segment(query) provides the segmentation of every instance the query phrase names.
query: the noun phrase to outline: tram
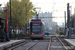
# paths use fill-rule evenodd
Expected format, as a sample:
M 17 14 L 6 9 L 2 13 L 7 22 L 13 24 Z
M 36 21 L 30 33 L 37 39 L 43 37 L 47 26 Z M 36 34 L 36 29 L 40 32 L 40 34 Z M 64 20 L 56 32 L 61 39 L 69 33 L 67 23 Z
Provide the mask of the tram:
M 30 38 L 32 39 L 39 38 L 43 39 L 44 37 L 44 21 L 43 23 L 41 19 L 32 19 L 30 23 Z

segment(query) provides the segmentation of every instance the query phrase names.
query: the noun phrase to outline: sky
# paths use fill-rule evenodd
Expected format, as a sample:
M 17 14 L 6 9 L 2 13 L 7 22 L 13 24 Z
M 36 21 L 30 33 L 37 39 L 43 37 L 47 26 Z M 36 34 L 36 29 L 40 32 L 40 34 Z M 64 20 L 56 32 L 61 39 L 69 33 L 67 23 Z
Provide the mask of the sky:
M 52 16 L 61 17 L 63 17 L 63 18 L 53 18 L 53 21 L 58 22 L 59 25 L 61 25 L 64 21 L 64 11 L 66 11 L 67 7 L 67 3 L 70 3 L 71 9 L 70 7 L 71 11 L 71 14 L 75 13 L 74 12 L 75 4 L 75 0 L 29 0 L 33 3 L 34 7 L 38 7 L 42 9 L 37 9 L 39 13 L 40 12 L 52 12 Z M 0 2 L 2 5 L 2 6 L 10 0 L 1 0 Z

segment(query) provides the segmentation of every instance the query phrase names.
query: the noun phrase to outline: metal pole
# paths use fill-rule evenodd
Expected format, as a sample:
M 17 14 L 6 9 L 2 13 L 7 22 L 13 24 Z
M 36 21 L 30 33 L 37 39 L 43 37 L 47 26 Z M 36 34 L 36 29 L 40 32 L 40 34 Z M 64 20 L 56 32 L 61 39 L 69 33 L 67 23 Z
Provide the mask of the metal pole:
M 74 35 L 75 33 L 75 7 L 74 9 Z
M 28 20 L 28 34 L 29 32 L 29 18 Z
M 68 18 L 67 22 L 67 26 L 69 31 L 68 32 L 68 38 L 71 39 L 71 26 L 70 15 L 69 4 L 68 2 L 67 7 L 67 18 Z
M 9 20 L 8 23 L 8 37 L 9 39 L 7 40 L 10 40 L 9 35 Z M 7 4 L 8 12 L 8 21 L 9 19 L 9 6 Z
M 1 3 L 0 6 L 2 5 Z
M 65 17 L 64 15 L 65 21 L 65 25 L 64 36 L 66 35 L 66 11 L 64 11 L 64 13 Z
M 10 1 L 10 34 L 12 30 L 11 21 L 12 23 L 11 18 L 11 0 Z
M 38 20 L 38 14 L 36 14 L 37 18 Z
M 71 39 L 71 36 L 72 31 L 71 27 L 72 29 L 71 24 L 71 19 L 69 15 L 69 22 L 70 20 L 69 25 L 69 39 Z M 70 11 L 70 10 L 69 9 L 69 11 Z M 70 15 L 70 12 L 69 13 Z
M 29 33 L 29 29 L 28 31 L 29 27 L 28 29 L 29 25 L 29 19 L 26 19 L 28 23 L 26 25 L 27 28 L 26 28 L 28 32 L 26 33 Z M 26 10 L 26 17 L 27 15 L 27 4 L 25 4 Z
M 25 4 L 26 12 L 26 17 L 27 15 L 27 4 Z M 27 23 L 26 24 L 26 34 L 27 32 Z M 27 17 L 26 20 L 27 21 Z
M 6 9 L 6 22 L 5 20 L 6 24 L 5 27 L 6 33 L 5 31 L 6 35 L 6 41 L 7 41 L 11 40 L 9 38 L 8 26 L 8 6 Z
M 68 30 L 67 31 L 68 35 L 66 36 L 69 36 L 69 30 L 68 32 L 69 28 L 69 22 L 68 18 L 69 14 L 68 16 L 69 12 L 68 14 L 69 8 L 68 4 L 67 3 L 67 28 Z

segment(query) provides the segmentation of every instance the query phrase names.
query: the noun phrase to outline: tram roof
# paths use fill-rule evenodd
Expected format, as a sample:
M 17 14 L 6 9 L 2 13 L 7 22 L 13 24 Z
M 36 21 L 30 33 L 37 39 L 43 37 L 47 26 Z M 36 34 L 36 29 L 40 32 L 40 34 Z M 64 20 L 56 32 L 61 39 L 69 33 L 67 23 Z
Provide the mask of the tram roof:
M 33 19 L 30 21 L 43 21 L 40 19 Z

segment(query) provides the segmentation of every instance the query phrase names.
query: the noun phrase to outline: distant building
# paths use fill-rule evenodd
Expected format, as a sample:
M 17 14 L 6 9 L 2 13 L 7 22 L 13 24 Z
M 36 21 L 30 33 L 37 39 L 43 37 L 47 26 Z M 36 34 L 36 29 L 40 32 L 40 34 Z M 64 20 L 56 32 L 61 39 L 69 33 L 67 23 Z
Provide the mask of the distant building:
M 38 18 L 43 20 L 45 24 L 45 29 L 49 29 L 47 28 L 51 27 L 52 21 L 52 13 L 46 12 L 44 13 L 40 13 L 38 14 Z
M 46 12 L 44 13 L 40 13 L 38 14 L 38 18 L 43 20 L 45 24 L 45 30 L 49 31 L 47 30 L 51 29 L 49 30 L 54 30 L 54 29 L 57 24 L 56 22 L 53 22 L 52 17 L 52 13 Z

